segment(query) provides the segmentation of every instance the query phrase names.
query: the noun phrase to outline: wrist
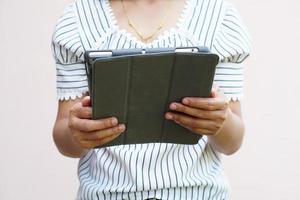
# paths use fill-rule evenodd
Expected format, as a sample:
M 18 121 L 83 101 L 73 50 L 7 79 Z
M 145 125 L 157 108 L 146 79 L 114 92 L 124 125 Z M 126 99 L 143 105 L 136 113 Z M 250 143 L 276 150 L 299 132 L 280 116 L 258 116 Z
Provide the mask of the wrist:
M 230 110 L 229 109 L 226 119 L 225 119 L 223 124 L 220 129 L 219 129 L 215 135 L 208 136 L 208 141 L 212 146 L 217 151 L 226 155 L 230 155 L 234 153 L 240 148 L 244 132 L 244 126 L 242 120 L 235 113 Z
M 80 158 L 86 155 L 91 149 L 81 147 L 80 143 L 74 138 L 72 131 L 70 131 L 71 135 L 71 141 L 75 149 L 77 149 L 76 157 Z
M 230 110 L 232 109 L 228 108 L 225 116 L 225 120 L 223 122 L 221 126 L 214 135 L 210 135 L 212 136 L 216 136 L 220 134 L 221 131 L 222 133 L 222 131 L 227 125 L 229 123 L 233 120 L 233 117 L 234 113 Z

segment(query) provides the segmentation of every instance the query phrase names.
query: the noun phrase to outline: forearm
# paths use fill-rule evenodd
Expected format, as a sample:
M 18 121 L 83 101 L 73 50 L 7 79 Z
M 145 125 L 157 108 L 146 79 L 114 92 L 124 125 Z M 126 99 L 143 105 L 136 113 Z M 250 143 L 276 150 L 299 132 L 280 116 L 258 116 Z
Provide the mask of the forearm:
M 229 113 L 228 116 L 223 125 L 216 135 L 212 136 L 208 136 L 209 140 L 209 142 L 213 147 L 215 149 L 221 153 L 228 155 L 230 155 L 236 152 L 240 147 L 242 143 L 244 132 L 244 124 L 240 116 L 239 116 L 234 113 L 229 109 Z
M 75 142 L 71 134 L 71 130 L 68 126 L 68 119 L 66 118 L 62 118 L 64 119 L 59 119 L 55 124 L 53 130 L 53 138 L 56 145 L 60 153 L 68 157 L 77 158 L 79 158 L 85 155 L 88 151 L 87 149 L 83 149 L 83 148 L 79 146 L 79 144 Z

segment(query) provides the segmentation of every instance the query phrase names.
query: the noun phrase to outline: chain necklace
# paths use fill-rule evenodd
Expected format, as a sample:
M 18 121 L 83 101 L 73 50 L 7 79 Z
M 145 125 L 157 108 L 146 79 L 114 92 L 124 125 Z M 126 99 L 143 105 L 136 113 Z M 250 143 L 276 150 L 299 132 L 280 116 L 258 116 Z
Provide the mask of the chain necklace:
M 165 24 L 166 16 L 168 15 L 165 15 L 165 16 L 160 22 L 158 26 L 155 31 L 154 31 L 150 34 L 146 35 L 146 36 L 141 33 L 136 27 L 132 21 L 129 17 L 124 5 L 123 0 L 121 0 L 123 10 L 126 16 L 128 24 L 136 33 L 143 41 L 147 41 L 152 38 L 162 29 Z

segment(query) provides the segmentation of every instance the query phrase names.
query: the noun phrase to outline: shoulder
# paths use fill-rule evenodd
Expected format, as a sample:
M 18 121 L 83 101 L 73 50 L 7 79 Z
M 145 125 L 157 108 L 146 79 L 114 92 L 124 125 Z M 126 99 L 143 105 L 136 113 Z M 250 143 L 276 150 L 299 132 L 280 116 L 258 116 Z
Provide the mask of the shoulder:
M 72 3 L 68 4 L 67 4 L 64 9 L 55 26 L 53 36 L 53 40 L 56 40 L 59 35 L 65 31 L 65 29 L 67 29 L 71 27 L 74 28 L 76 27 L 76 17 L 74 11 L 75 2 Z
M 235 9 L 235 7 L 234 3 L 230 0 L 191 0 L 189 1 L 188 2 L 193 5 L 192 6 L 194 10 L 194 12 L 201 12 L 202 14 L 209 15 L 217 15 L 215 14 L 221 15 L 220 17 L 222 18 L 226 12 L 227 11 L 231 9 Z
M 64 63 L 72 61 L 73 62 L 77 61 L 81 56 L 82 58 L 82 47 L 78 29 L 77 16 L 74 10 L 75 8 L 75 2 L 73 2 L 65 6 L 65 7 L 62 14 L 61 15 L 56 24 L 52 35 L 52 43 L 53 51 L 55 55 L 57 61 L 61 63 Z M 73 54 L 75 55 L 70 55 Z

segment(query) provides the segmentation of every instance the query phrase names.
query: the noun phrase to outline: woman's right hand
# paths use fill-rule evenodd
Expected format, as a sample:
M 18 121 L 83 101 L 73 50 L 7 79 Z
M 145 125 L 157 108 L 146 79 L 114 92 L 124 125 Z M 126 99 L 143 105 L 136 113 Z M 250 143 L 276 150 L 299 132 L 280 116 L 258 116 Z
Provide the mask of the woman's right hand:
M 118 124 L 117 118 L 113 117 L 106 118 L 95 120 L 91 120 L 92 114 L 92 110 L 90 100 L 90 96 L 85 96 L 81 101 L 74 104 L 70 109 L 68 121 L 68 125 L 71 131 L 72 136 L 75 142 L 79 144 L 81 148 L 90 149 L 99 146 L 101 146 L 111 141 L 117 137 L 123 132 L 125 131 L 125 124 Z

